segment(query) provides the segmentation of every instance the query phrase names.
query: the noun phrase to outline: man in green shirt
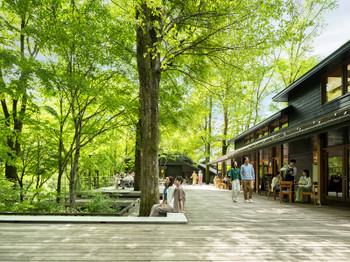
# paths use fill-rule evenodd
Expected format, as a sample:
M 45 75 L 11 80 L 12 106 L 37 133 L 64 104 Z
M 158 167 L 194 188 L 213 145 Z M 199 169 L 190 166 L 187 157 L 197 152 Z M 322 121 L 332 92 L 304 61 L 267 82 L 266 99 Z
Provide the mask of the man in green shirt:
M 240 181 L 241 177 L 240 174 L 240 170 L 237 166 L 237 162 L 235 160 L 233 163 L 233 166 L 229 172 L 228 176 L 231 178 L 232 182 L 232 200 L 233 202 L 237 202 L 237 198 L 240 192 Z

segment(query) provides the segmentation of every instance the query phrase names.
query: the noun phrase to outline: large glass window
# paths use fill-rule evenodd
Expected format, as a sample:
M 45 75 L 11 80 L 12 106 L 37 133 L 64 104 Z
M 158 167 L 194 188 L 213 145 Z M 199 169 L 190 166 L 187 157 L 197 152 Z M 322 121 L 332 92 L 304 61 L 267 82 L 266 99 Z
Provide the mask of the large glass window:
M 338 69 L 334 71 L 327 75 L 326 80 L 326 93 L 325 102 L 331 101 L 332 100 L 342 95 L 343 93 L 343 89 L 342 80 L 343 72 L 342 67 L 339 67 Z
M 343 156 L 342 151 L 334 151 L 328 153 L 328 196 L 342 197 L 342 180 L 343 166 L 342 162 Z

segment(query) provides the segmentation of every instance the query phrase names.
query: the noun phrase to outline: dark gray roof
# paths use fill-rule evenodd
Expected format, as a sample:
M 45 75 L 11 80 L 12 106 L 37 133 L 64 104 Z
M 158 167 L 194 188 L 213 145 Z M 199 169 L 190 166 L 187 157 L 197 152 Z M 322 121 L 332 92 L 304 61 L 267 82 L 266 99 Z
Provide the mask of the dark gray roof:
M 337 128 L 350 125 L 350 106 L 347 106 L 336 111 L 323 116 L 316 119 L 307 121 L 297 126 L 288 127 L 275 132 L 269 136 L 259 139 L 227 154 L 216 159 L 211 161 L 209 164 L 215 164 L 247 153 L 252 151 L 257 150 L 282 143 L 285 143 L 307 137 L 313 134 L 317 134 L 326 128 Z
M 211 167 L 209 167 L 209 169 L 210 173 L 217 174 L 217 170 Z M 206 169 L 206 165 L 201 163 L 200 164 L 199 162 L 198 167 L 200 167 L 205 170 Z
M 258 130 L 272 123 L 278 119 L 288 115 L 289 111 L 290 113 L 292 109 L 292 106 L 289 106 L 285 108 L 276 113 L 259 123 L 254 126 L 246 131 L 229 140 L 228 142 L 229 144 L 233 144 L 235 140 L 241 139 Z
M 272 98 L 273 102 L 288 102 L 288 97 L 291 91 L 298 87 L 303 83 L 315 77 L 319 77 L 323 74 L 332 69 L 336 66 L 350 57 L 350 41 L 348 41 L 338 49 L 323 60 L 298 79 L 293 83 Z

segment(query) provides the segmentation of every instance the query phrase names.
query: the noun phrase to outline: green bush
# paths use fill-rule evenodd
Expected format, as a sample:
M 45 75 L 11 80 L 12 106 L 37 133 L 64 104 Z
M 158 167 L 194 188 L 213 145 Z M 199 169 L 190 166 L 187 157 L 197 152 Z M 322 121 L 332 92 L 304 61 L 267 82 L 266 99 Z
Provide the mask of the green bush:
M 11 212 L 18 211 L 19 207 L 18 203 L 20 199 L 20 197 L 19 190 L 15 190 L 15 184 L 6 179 L 4 176 L 0 176 L 0 211 L 3 212 Z
M 99 192 L 88 192 L 83 195 L 84 198 L 89 198 L 90 200 L 91 201 L 87 201 L 85 207 L 85 211 L 89 213 L 116 213 L 118 210 L 118 208 L 114 208 L 112 207 L 115 202 L 115 199 L 111 199 L 108 195 L 104 195 L 103 193 Z
M 64 207 L 64 206 L 56 202 L 56 198 L 57 194 L 56 192 L 48 192 L 43 189 L 38 189 L 31 192 L 33 193 L 37 193 L 35 199 L 31 204 L 30 212 L 47 213 L 58 213 L 65 212 Z

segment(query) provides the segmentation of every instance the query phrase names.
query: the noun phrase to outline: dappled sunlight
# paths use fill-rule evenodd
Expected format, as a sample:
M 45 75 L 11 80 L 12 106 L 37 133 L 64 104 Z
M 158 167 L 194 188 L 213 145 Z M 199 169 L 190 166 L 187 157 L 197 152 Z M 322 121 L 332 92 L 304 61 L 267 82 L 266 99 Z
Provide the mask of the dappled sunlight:
M 121 257 L 139 261 L 151 260 L 166 261 L 230 261 L 234 260 L 245 261 L 266 261 L 270 260 L 281 261 L 307 261 L 311 260 L 320 261 L 337 261 L 341 260 L 350 261 L 350 221 L 348 210 L 324 207 L 316 209 L 297 205 L 291 205 L 268 199 L 264 196 L 253 195 L 254 203 L 244 203 L 241 196 L 240 202 L 232 203 L 231 198 L 231 191 L 221 190 L 209 190 L 194 189 L 186 192 L 187 198 L 185 209 L 190 224 L 181 225 L 109 224 L 52 224 L 48 225 L 32 224 L 0 224 L 1 235 L 0 244 L 0 251 L 9 250 L 14 253 L 14 247 L 20 245 L 22 250 L 43 254 L 50 248 L 50 252 L 63 252 L 62 258 L 69 261 L 73 254 L 72 250 L 82 254 L 78 257 L 83 260 L 117 260 Z M 111 254 L 116 254 L 112 259 Z

